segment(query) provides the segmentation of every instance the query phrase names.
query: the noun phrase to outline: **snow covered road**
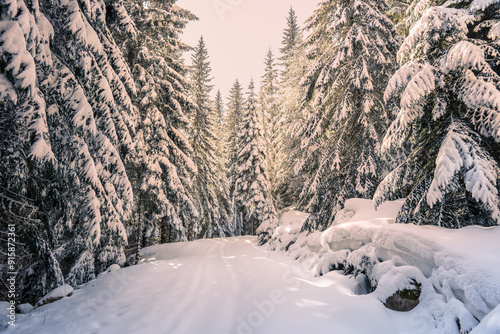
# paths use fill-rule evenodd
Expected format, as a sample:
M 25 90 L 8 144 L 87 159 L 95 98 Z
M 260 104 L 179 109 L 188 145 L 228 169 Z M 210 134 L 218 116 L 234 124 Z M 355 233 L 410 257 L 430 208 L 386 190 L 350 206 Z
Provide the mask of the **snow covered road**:
M 204 240 L 150 247 L 144 250 L 144 259 L 141 264 L 104 274 L 74 292 L 72 296 L 39 308 L 27 316 L 20 316 L 17 326 L 8 328 L 8 333 L 48 333 L 53 334 L 106 333 L 232 334 L 266 333 L 270 334 L 319 333 L 378 333 L 389 334 L 418 333 L 418 321 L 412 320 L 409 315 L 388 310 L 371 295 L 358 296 L 353 293 L 354 279 L 343 276 L 336 272 L 331 272 L 322 277 L 315 277 L 298 263 L 282 253 L 270 252 L 264 247 L 256 247 L 254 237 L 238 237 L 226 239 Z

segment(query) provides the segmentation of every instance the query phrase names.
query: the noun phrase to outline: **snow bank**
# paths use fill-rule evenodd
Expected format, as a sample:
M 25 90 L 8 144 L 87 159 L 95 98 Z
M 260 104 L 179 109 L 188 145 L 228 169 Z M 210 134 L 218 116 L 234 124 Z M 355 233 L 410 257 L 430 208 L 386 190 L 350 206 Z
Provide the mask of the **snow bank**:
M 295 211 L 287 213 L 281 218 L 279 227 L 275 230 L 271 243 L 271 248 L 290 251 L 294 258 L 308 262 L 313 273 L 320 276 L 332 270 L 340 269 L 349 274 L 366 276 L 376 298 L 382 302 L 398 291 L 415 289 L 415 282 L 421 284 L 420 305 L 411 312 L 431 325 L 430 332 L 441 333 L 457 333 L 472 330 L 482 319 L 497 326 L 496 333 L 500 333 L 498 322 L 492 312 L 500 303 L 500 258 L 494 254 L 500 254 L 500 227 L 468 227 L 458 230 L 451 230 L 437 227 L 393 224 L 403 201 L 386 202 L 376 211 L 371 200 L 352 199 L 347 201 L 344 209 L 338 213 L 332 226 L 323 233 L 318 232 L 310 234 L 300 233 L 301 226 L 308 216 Z
M 67 296 L 71 296 L 73 292 L 73 288 L 69 285 L 65 284 L 53 290 L 49 293 L 39 300 L 35 307 L 37 307 L 54 302 L 55 301 L 63 298 Z
M 27 314 L 31 312 L 34 308 L 31 304 L 27 303 L 23 304 L 18 305 L 17 309 L 19 313 L 23 314 Z

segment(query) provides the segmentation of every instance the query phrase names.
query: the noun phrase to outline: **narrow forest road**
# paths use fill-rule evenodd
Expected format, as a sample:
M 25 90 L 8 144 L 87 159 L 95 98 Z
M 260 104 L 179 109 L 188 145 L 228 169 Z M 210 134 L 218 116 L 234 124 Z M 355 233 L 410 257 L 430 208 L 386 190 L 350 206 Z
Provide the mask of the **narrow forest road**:
M 419 332 L 410 329 L 410 316 L 388 310 L 371 295 L 359 296 L 353 294 L 354 280 L 334 272 L 319 278 L 313 276 L 298 263 L 281 253 L 267 251 L 267 247 L 256 247 L 254 237 L 238 237 L 226 239 L 204 240 L 150 247 L 144 250 L 144 259 L 141 264 L 104 274 L 74 292 L 72 296 L 39 308 L 27 316 L 20 316 L 17 327 L 8 329 L 8 333 L 48 333 L 52 334 L 109 333 L 123 334 L 130 333 L 206 334 L 297 333 L 369 333 L 398 334 Z

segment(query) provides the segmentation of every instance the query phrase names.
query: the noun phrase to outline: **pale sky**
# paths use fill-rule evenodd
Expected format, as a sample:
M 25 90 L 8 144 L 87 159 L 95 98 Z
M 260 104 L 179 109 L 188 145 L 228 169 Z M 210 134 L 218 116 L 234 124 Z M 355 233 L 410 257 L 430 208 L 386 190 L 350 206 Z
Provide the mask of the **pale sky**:
M 214 95 L 217 89 L 221 90 L 225 102 L 233 82 L 237 77 L 246 90 L 252 77 L 259 87 L 264 68 L 264 59 L 269 46 L 277 56 L 278 54 L 290 7 L 291 5 L 296 12 L 300 26 L 312 14 L 319 0 L 180 0 L 176 3 L 181 7 L 189 10 L 199 17 L 199 21 L 189 23 L 181 38 L 186 43 L 192 46 L 196 45 L 201 35 L 204 37 L 210 57 L 214 88 Z M 191 56 L 186 53 L 185 57 L 187 64 L 191 64 Z

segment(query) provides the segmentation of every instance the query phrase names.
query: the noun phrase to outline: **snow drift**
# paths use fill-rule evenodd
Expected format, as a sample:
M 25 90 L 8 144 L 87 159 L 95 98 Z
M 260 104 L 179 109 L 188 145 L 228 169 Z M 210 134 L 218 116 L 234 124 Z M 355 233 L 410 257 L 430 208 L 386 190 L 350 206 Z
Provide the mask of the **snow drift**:
M 346 273 L 355 275 L 360 285 L 367 283 L 369 288 L 360 286 L 359 291 L 372 292 L 382 302 L 399 291 L 416 289 L 415 282 L 419 284 L 420 303 L 412 312 L 428 326 L 428 333 L 456 333 L 471 331 L 483 319 L 497 328 L 492 332 L 500 333 L 500 327 L 494 316 L 487 317 L 500 303 L 500 260 L 495 254 L 500 254 L 500 227 L 468 227 L 458 230 L 451 230 L 433 226 L 422 226 L 394 224 L 395 218 L 404 201 L 387 202 L 375 210 L 372 200 L 351 199 L 347 201 L 344 209 L 338 213 L 332 226 L 325 231 L 308 234 L 299 232 L 308 215 L 297 212 L 289 212 L 283 215 L 271 241 L 271 247 L 275 249 L 288 250 L 293 257 L 310 265 L 310 269 L 315 275 L 320 276 L 332 270 L 341 269 Z M 478 327 L 477 333 L 483 330 Z

